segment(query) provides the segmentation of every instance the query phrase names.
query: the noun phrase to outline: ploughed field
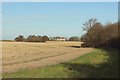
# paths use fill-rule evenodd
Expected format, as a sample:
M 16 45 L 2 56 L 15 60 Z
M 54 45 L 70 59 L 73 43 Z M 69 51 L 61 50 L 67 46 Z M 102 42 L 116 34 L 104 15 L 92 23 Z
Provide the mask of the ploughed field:
M 82 42 L 77 42 L 61 41 L 60 42 L 54 41 L 49 41 L 45 43 L 41 43 L 25 42 L 2 42 L 2 63 L 3 61 L 2 65 L 3 69 L 2 69 L 4 73 L 14 72 L 22 70 L 29 69 L 38 68 L 52 65 L 61 63 L 71 60 L 75 58 L 77 58 L 94 50 L 93 48 L 82 48 L 78 46 L 80 46 Z

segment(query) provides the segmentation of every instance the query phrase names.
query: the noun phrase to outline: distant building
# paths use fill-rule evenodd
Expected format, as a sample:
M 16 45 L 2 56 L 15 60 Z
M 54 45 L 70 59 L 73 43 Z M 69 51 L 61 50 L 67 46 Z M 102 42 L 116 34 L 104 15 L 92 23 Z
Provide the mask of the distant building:
M 66 41 L 66 38 L 64 37 L 50 37 L 50 40 L 53 41 Z
M 56 41 L 65 41 L 67 40 L 63 37 L 59 37 L 61 38 L 56 38 Z

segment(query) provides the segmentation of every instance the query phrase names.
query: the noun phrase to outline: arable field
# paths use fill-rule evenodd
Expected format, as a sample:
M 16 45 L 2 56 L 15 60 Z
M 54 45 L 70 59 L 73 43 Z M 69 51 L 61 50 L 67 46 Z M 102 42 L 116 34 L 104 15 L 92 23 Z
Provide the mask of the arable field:
M 81 42 L 54 42 L 56 41 L 50 42 L 51 41 L 44 43 L 36 43 L 18 42 L 3 42 L 3 60 L 2 58 L 3 64 L 3 72 L 2 77 L 5 78 L 117 78 L 118 76 L 118 50 L 114 49 L 103 49 L 85 48 L 81 48 L 80 46 Z
M 62 42 L 48 41 L 50 42 L 42 43 L 38 43 L 22 42 L 3 42 L 2 45 L 3 45 L 2 50 L 3 50 L 2 53 L 3 53 L 2 55 L 3 69 L 3 73 L 8 73 L 15 72 L 23 70 L 27 70 L 31 69 L 40 68 L 47 66 L 48 66 L 61 63 L 68 61 L 88 53 L 94 50 L 94 48 L 80 48 L 80 46 L 81 42 Z
M 24 70 L 10 73 L 3 73 L 3 77 L 6 78 L 118 78 L 118 65 L 117 58 L 118 60 L 117 50 L 111 49 L 110 52 L 105 50 L 99 49 L 95 49 L 94 51 L 90 52 L 87 54 L 81 56 L 75 59 L 62 63 L 50 66 L 48 66 L 41 68 L 32 69 L 28 70 Z M 112 54 L 111 52 L 112 50 Z

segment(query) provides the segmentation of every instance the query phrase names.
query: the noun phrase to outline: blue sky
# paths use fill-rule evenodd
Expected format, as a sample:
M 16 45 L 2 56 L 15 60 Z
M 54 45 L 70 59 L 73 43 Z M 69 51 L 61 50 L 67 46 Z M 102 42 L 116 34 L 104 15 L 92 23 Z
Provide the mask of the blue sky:
M 117 2 L 89 2 L 91 3 L 84 2 L 86 3 L 80 2 L 15 2 L 4 2 L 2 6 L 2 10 L 3 24 L 3 39 L 13 39 L 20 34 L 25 36 L 26 37 L 33 34 L 35 35 L 39 35 L 58 36 L 63 36 L 67 37 L 76 36 L 80 36 L 84 33 L 82 30 L 83 25 L 82 24 L 86 21 L 91 18 L 96 18 L 101 22 L 104 24 L 110 22 L 117 22 L 118 18 L 118 7 Z

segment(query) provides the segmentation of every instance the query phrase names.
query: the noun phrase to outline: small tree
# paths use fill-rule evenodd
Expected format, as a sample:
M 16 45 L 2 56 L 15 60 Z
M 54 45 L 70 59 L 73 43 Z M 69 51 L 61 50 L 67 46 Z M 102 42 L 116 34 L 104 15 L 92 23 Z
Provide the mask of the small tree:
M 50 39 L 46 36 L 44 36 L 42 37 L 44 41 L 48 41 Z
M 20 35 L 14 39 L 16 40 L 14 41 L 23 42 L 27 39 L 25 39 L 24 36 Z

